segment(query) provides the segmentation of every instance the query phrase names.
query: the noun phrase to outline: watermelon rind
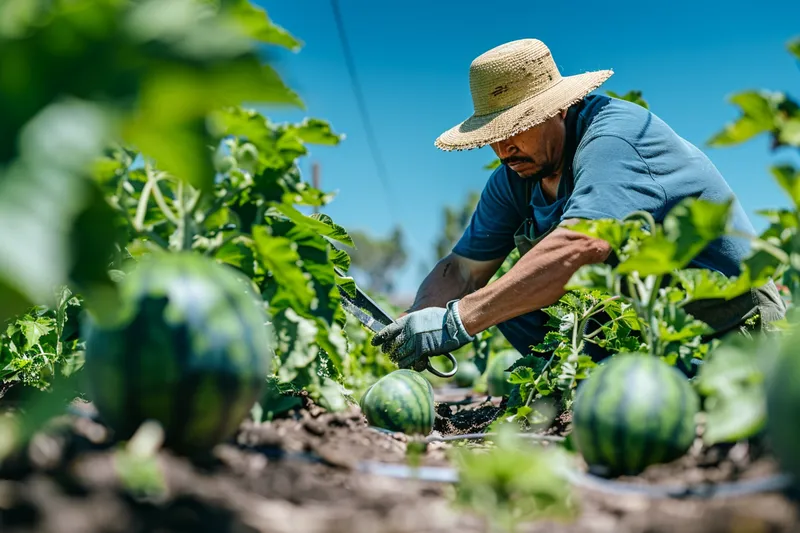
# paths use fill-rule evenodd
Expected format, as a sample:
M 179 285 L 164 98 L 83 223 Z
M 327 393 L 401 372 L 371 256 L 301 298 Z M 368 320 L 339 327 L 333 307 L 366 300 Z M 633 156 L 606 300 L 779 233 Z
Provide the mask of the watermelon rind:
M 120 439 L 128 439 L 145 420 L 155 420 L 164 427 L 166 446 L 177 452 L 189 454 L 205 451 L 228 438 L 235 432 L 263 391 L 269 374 L 273 355 L 273 340 L 266 325 L 268 318 L 262 301 L 232 268 L 195 254 L 185 252 L 146 257 L 120 282 L 121 308 L 112 316 L 87 315 L 83 336 L 86 341 L 85 368 L 89 396 L 103 420 Z
M 428 435 L 433 429 L 435 410 L 432 385 L 419 373 L 409 369 L 399 369 L 377 380 L 365 393 L 360 404 L 369 425 L 392 431 L 402 432 L 411 435 Z
M 641 353 L 623 353 L 605 360 L 579 385 L 573 405 L 572 436 L 576 446 L 592 472 L 605 476 L 636 475 L 651 465 L 670 462 L 686 454 L 696 437 L 696 416 L 699 410 L 699 397 L 685 375 L 659 358 Z
M 520 352 L 514 349 L 508 349 L 497 352 L 489 362 L 486 374 L 487 378 L 487 390 L 490 395 L 498 397 L 504 396 L 508 396 L 511 392 L 514 386 L 508 382 L 511 372 L 507 370 L 522 356 Z

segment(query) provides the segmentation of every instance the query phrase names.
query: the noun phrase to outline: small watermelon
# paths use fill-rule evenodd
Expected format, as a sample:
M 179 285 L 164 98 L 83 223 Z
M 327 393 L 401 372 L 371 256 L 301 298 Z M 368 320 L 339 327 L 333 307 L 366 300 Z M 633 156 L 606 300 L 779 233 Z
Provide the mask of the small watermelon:
M 800 432 L 796 422 L 800 413 L 800 358 L 795 350 L 800 336 L 796 333 L 782 338 L 782 343 L 774 360 L 770 362 L 771 366 L 765 373 L 766 415 L 766 436 L 782 469 L 794 477 L 796 485 L 800 484 Z
M 660 359 L 649 355 L 625 353 L 613 356 L 605 360 L 579 385 L 573 405 L 573 440 L 592 472 L 607 476 L 638 474 L 650 465 L 669 462 L 683 456 L 692 445 L 696 432 L 695 418 L 699 408 L 699 396 L 681 372 Z
M 122 307 L 114 317 L 88 317 L 84 337 L 86 341 L 85 367 L 90 397 L 102 418 L 115 432 L 117 438 L 126 439 L 147 419 L 157 420 L 165 430 L 165 445 L 179 453 L 203 452 L 228 438 L 234 433 L 264 389 L 272 357 L 271 339 L 266 326 L 267 317 L 259 298 L 232 267 L 224 266 L 194 253 L 162 254 L 142 260 L 120 284 Z
M 400 369 L 382 377 L 369 388 L 362 398 L 360 404 L 369 424 L 386 430 L 403 432 L 409 434 L 428 434 L 432 431 L 435 412 L 432 386 L 421 374 L 409 369 Z
M 475 363 L 470 360 L 464 360 L 459 364 L 458 369 L 454 377 L 454 381 L 458 387 L 472 387 L 480 376 L 481 374 Z
M 506 370 L 523 356 L 516 349 L 507 349 L 496 353 L 489 363 L 487 371 L 487 385 L 488 393 L 492 396 L 507 396 L 513 388 L 513 385 L 507 382 L 511 372 Z

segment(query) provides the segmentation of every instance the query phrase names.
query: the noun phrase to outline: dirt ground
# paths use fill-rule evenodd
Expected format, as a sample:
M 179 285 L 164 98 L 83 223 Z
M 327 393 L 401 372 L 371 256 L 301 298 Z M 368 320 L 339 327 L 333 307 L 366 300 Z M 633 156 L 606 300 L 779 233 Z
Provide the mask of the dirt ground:
M 308 402 L 291 417 L 261 424 L 244 423 L 234 441 L 217 447 L 209 459 L 192 462 L 161 449 L 156 459 L 166 485 L 157 496 L 137 496 L 130 483 L 147 479 L 143 467 L 123 485 L 107 429 L 86 417 L 67 416 L 60 429 L 37 435 L 24 454 L 0 467 L 0 533 L 56 532 L 61 533 L 199 532 L 328 533 L 487 533 L 492 530 L 482 518 L 452 505 L 453 484 L 368 474 L 359 469 L 363 460 L 401 465 L 407 462 L 407 437 L 370 429 L 357 407 L 343 413 L 328 413 Z M 571 521 L 524 523 L 517 532 L 767 532 L 800 531 L 800 519 L 794 500 L 779 492 L 711 499 L 654 498 L 638 494 L 619 494 L 595 488 L 578 486 L 579 512 Z M 761 479 L 776 472 L 775 464 L 759 446 L 747 443 L 707 451 L 699 446 L 676 463 L 651 468 L 639 477 L 619 480 L 654 486 L 678 483 L 723 483 L 735 480 Z M 502 412 L 497 401 L 479 401 L 470 404 L 438 406 L 434 437 L 481 432 Z M 447 450 L 453 442 L 431 442 L 421 458 L 423 466 L 448 467 Z M 558 432 L 568 431 L 569 418 L 559 420 Z M 437 398 L 452 400 L 452 393 Z

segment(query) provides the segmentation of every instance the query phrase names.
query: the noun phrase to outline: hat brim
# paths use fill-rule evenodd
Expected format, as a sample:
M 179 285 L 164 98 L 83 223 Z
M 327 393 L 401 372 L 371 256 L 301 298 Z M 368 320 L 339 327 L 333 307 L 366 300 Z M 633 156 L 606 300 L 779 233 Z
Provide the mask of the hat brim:
M 602 70 L 564 77 L 550 88 L 508 109 L 485 115 L 473 115 L 463 122 L 441 134 L 435 141 L 435 146 L 445 151 L 476 149 L 503 140 L 542 123 L 556 115 L 562 110 L 572 106 L 601 85 L 614 74 L 612 70 Z

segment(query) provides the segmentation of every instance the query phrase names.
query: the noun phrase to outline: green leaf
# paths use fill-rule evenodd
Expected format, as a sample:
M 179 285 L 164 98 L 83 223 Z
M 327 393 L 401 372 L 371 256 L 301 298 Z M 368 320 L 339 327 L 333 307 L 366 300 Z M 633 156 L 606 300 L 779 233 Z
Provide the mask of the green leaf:
M 264 9 L 251 3 L 250 0 L 235 0 L 228 4 L 228 10 L 242 27 L 248 36 L 261 42 L 281 46 L 297 52 L 303 44 L 283 28 L 272 22 Z
M 706 429 L 703 437 L 706 444 L 711 445 L 722 442 L 734 442 L 754 435 L 763 428 L 766 418 L 765 392 L 763 388 L 764 376 L 757 359 L 762 349 L 759 344 L 762 340 L 751 340 L 738 336 L 719 346 L 712 352 L 700 369 L 696 382 L 697 390 L 705 397 L 704 404 L 706 415 Z
M 646 109 L 649 109 L 649 105 L 642 97 L 642 91 L 632 90 L 628 91 L 625 95 L 620 95 L 610 90 L 605 92 L 607 95 L 612 97 L 635 103 Z
M 731 299 L 743 293 L 751 288 L 749 275 L 738 279 L 734 278 L 729 278 L 718 272 L 705 269 L 683 269 L 675 273 L 675 277 L 679 280 L 687 295 L 691 300 L 712 299 L 720 298 Z
M 770 132 L 775 128 L 776 110 L 776 102 L 780 99 L 780 95 L 775 95 L 757 91 L 748 91 L 733 95 L 728 101 L 740 107 L 741 115 L 735 122 L 727 124 L 723 130 L 713 136 L 708 142 L 709 146 L 716 147 L 729 146 L 744 142 L 761 133 Z
M 794 204 L 796 209 L 800 209 L 800 171 L 789 165 L 783 165 L 779 166 L 773 166 L 770 170 L 779 186 L 785 191 Z
M 268 228 L 261 226 L 253 226 L 252 231 L 257 257 L 271 273 L 275 279 L 291 296 L 291 300 L 300 308 L 309 308 L 315 295 L 313 288 L 306 277 L 300 265 L 300 257 L 297 251 L 297 244 L 290 239 L 271 235 Z
M 800 117 L 793 117 L 782 123 L 779 129 L 778 140 L 781 143 L 796 147 L 800 147 Z
M 663 231 L 645 240 L 638 249 L 616 267 L 616 273 L 629 274 L 635 271 L 641 276 L 666 274 L 674 270 L 686 267 L 709 243 L 723 235 L 726 231 L 733 201 L 732 197 L 724 202 L 718 203 L 691 198 L 687 198 L 679 203 L 666 215 L 663 225 Z
M 33 319 L 29 319 L 19 320 L 18 323 L 25 341 L 23 351 L 28 351 L 33 349 L 35 345 L 39 344 L 41 337 L 46 335 L 54 330 L 53 320 L 48 318 L 40 317 Z
M 787 48 L 791 54 L 793 54 L 800 61 L 800 38 L 796 38 L 787 44 Z
M 337 285 L 343 288 L 347 294 L 354 298 L 356 297 L 357 289 L 356 284 L 352 277 L 343 277 L 336 275 L 336 281 Z
M 320 119 L 312 118 L 306 118 L 303 122 L 291 128 L 303 142 L 311 144 L 335 146 L 339 144 L 344 137 L 333 132 L 329 123 Z
M 337 241 L 349 246 L 355 246 L 352 240 L 344 228 L 332 222 L 329 216 L 323 214 L 319 214 L 315 216 L 309 216 L 305 215 L 290 205 L 282 203 L 272 204 L 275 209 L 290 219 L 294 223 L 313 231 L 318 234 Z
M 536 378 L 532 369 L 527 367 L 520 367 L 512 371 L 507 381 L 512 384 L 517 384 L 532 383 Z
M 782 209 L 765 209 L 761 210 L 756 210 L 755 213 L 766 218 L 770 223 L 777 226 L 778 234 L 784 229 L 790 228 L 794 229 L 798 227 L 798 220 L 794 210 Z
M 331 245 L 331 259 L 332 263 L 346 273 L 349 269 L 351 264 L 351 258 L 349 254 L 344 250 L 336 248 Z
M 629 239 L 634 238 L 638 239 L 645 236 L 642 220 L 634 219 L 622 221 L 611 219 L 597 219 L 595 220 L 581 220 L 573 225 L 565 226 L 569 229 L 589 236 L 607 241 L 616 252 L 622 250 L 623 246 Z
M 502 163 L 500 159 L 494 159 L 494 160 L 484 166 L 483 169 L 492 171 L 500 167 Z
M 607 264 L 593 264 L 589 265 L 585 265 L 579 268 L 565 285 L 565 290 L 595 289 L 604 290 L 613 290 L 614 284 L 614 278 L 611 266 Z

